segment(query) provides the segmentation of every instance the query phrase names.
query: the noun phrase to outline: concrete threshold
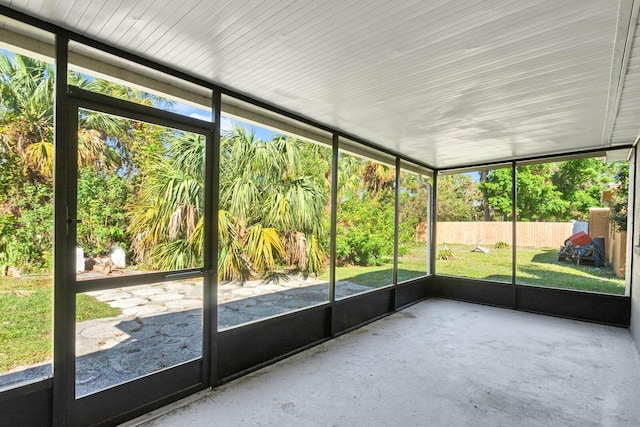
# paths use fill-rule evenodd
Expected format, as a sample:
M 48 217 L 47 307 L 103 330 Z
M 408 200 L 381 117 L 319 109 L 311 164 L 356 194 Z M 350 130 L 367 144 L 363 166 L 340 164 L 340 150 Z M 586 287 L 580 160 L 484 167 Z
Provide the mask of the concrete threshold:
M 448 300 L 430 299 L 194 398 L 164 409 L 175 409 L 156 418 L 142 417 L 129 424 L 160 427 L 179 426 L 493 426 L 640 426 L 640 356 L 629 331 L 625 329 Z

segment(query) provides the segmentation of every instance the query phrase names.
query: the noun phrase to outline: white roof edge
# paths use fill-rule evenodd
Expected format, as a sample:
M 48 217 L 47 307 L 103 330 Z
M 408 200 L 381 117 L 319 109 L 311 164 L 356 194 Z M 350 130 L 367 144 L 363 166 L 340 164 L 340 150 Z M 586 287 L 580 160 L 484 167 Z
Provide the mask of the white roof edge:
M 627 72 L 627 68 L 638 18 L 638 12 L 640 8 L 640 0 L 620 0 L 619 2 L 617 30 L 612 55 L 612 64 L 611 68 L 607 107 L 603 129 L 602 138 L 602 143 L 606 146 L 610 146 L 613 129 L 618 113 L 625 79 Z

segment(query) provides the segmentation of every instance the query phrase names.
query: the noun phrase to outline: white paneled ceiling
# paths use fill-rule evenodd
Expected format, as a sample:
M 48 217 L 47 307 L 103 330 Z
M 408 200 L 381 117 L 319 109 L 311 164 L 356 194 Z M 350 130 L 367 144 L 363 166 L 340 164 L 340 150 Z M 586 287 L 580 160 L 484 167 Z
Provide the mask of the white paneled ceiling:
M 397 1 L 301 0 L 135 0 L 0 0 L 4 5 L 207 80 L 238 91 L 357 136 L 439 169 L 585 149 L 604 148 L 632 143 L 640 132 L 640 45 L 633 46 L 638 5 L 632 0 L 430 0 Z

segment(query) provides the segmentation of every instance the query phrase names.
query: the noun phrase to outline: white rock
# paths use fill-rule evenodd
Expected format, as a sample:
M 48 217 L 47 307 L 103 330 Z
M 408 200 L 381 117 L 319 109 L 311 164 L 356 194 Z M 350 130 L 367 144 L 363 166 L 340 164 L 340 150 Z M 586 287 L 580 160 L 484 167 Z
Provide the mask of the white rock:
M 78 247 L 76 249 L 76 272 L 83 272 L 85 269 L 85 263 L 84 252 L 82 248 Z
M 119 268 L 125 268 L 126 266 L 126 255 L 124 250 L 118 246 L 114 246 L 114 247 L 110 255 L 111 262 L 113 263 L 114 267 Z

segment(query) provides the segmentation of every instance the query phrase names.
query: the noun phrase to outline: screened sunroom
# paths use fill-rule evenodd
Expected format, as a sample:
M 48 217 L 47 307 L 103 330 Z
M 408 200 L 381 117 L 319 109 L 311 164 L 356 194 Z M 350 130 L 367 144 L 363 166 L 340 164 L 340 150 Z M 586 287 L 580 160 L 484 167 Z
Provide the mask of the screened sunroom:
M 524 418 L 533 425 L 636 424 L 640 415 L 632 400 L 640 385 L 638 300 L 640 239 L 636 164 L 640 122 L 638 2 L 628 0 L 550 1 L 307 2 L 301 1 L 21 1 L 1 0 L 0 13 L 0 413 L 9 425 L 106 425 L 148 421 L 160 411 L 213 393 L 221 402 L 237 383 L 237 401 L 247 394 L 237 379 L 256 379 L 293 393 L 272 408 L 253 398 L 242 409 L 255 415 L 247 422 L 283 425 L 369 425 L 406 424 L 447 425 L 446 413 L 461 413 L 452 423 L 490 425 Z M 223 425 L 241 424 L 240 409 L 222 405 L 207 411 Z M 446 394 L 490 410 L 474 415 L 454 398 L 429 406 Z M 261 371 L 277 368 L 281 375 L 297 372 L 290 388 Z M 326 365 L 303 365 L 318 355 L 334 357 L 351 348 L 345 359 L 326 359 Z M 477 390 L 503 391 L 506 408 Z M 418 403 L 407 397 L 432 389 L 436 394 Z M 527 373 L 548 369 L 553 385 Z M 363 376 L 388 385 L 373 401 L 376 386 Z M 362 403 L 343 406 L 345 396 L 363 396 Z M 576 358 L 575 379 L 562 360 Z M 548 410 L 535 419 L 531 401 Z M 305 377 L 293 360 L 318 376 Z M 521 384 L 533 384 L 547 400 Z

